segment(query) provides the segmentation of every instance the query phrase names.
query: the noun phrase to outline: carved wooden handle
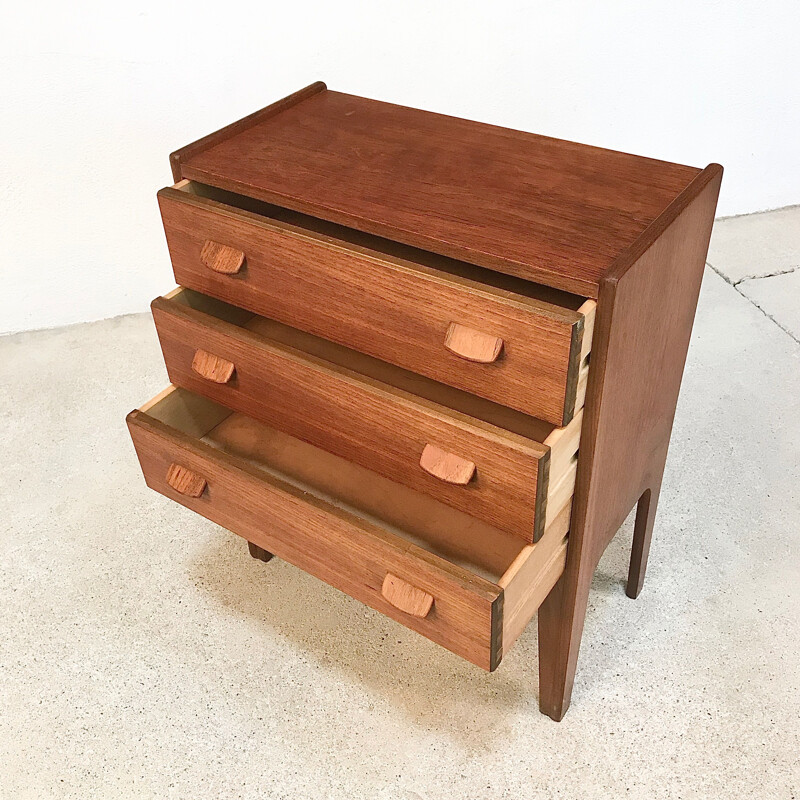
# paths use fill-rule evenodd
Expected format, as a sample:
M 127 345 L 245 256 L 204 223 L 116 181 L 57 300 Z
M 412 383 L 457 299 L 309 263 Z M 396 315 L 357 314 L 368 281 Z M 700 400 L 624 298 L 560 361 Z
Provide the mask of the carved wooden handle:
M 426 444 L 422 452 L 419 463 L 423 470 L 435 477 L 448 483 L 460 485 L 467 485 L 475 474 L 476 468 L 475 463 L 448 452 L 432 444 Z
M 238 273 L 245 261 L 245 252 L 227 245 L 220 244 L 211 240 L 206 240 L 201 250 L 200 259 L 204 265 L 216 272 L 226 274 L 233 274 Z
M 207 485 L 206 479 L 185 467 L 173 462 L 168 469 L 166 479 L 168 484 L 179 493 L 192 497 L 200 497 L 203 493 Z
M 195 353 L 192 362 L 192 370 L 204 378 L 217 383 L 224 384 L 228 382 L 233 375 L 235 367 L 233 363 L 203 350 L 199 349 Z
M 432 606 L 434 599 L 432 595 L 412 585 L 391 573 L 387 573 L 382 586 L 382 595 L 392 605 L 408 614 L 423 618 L 427 616 Z
M 467 360 L 480 363 L 491 363 L 497 360 L 503 347 L 503 339 L 456 323 L 450 323 L 444 342 L 446 348 L 455 354 Z

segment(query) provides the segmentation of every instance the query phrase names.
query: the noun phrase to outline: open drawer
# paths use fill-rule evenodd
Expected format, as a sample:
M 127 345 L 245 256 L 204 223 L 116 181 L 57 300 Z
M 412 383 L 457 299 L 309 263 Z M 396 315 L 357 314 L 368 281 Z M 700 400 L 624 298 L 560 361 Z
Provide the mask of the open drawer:
M 172 387 L 127 416 L 128 425 L 147 485 L 400 622 L 485 669 L 494 670 L 564 570 L 570 504 L 547 527 L 540 541 L 532 545 L 408 488 L 183 389 Z
M 176 281 L 182 285 L 560 426 L 568 424 L 578 408 L 580 375 L 591 347 L 595 301 L 547 288 L 463 262 L 430 253 L 209 186 L 185 180 L 159 191 L 159 202 Z
M 540 538 L 547 523 L 559 513 L 573 494 L 582 414 L 578 414 L 563 430 L 555 426 L 266 318 L 255 315 L 193 291 L 180 288 L 153 302 L 152 309 L 170 381 L 430 496 L 532 543 Z

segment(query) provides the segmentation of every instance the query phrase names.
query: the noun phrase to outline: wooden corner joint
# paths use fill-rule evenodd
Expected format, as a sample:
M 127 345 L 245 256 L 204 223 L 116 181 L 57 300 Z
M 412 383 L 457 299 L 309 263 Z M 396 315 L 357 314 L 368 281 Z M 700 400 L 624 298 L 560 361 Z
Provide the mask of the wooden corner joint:
M 456 485 L 467 485 L 474 477 L 476 470 L 476 463 L 444 450 L 435 445 L 426 444 L 420 458 L 420 466 L 424 471 L 442 481 Z
M 391 605 L 413 616 L 425 618 L 430 612 L 434 599 L 433 595 L 420 589 L 391 573 L 387 573 L 382 586 L 381 594 Z
M 192 370 L 204 378 L 213 382 L 223 384 L 228 383 L 231 379 L 234 373 L 235 367 L 233 363 L 199 348 L 195 353 L 192 362 Z
M 502 338 L 453 322 L 449 326 L 445 339 L 445 347 L 456 355 L 467 360 L 479 363 L 491 363 L 497 360 L 503 348 L 504 343 Z

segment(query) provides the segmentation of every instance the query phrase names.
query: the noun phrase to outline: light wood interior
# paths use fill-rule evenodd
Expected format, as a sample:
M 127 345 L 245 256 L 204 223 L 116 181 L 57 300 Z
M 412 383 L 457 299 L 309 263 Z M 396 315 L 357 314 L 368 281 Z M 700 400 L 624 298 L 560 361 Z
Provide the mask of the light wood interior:
M 576 311 L 584 304 L 586 298 L 474 265 L 350 228 L 255 199 L 194 181 L 181 180 L 173 188 L 300 228 L 334 238 L 348 244 L 367 248 L 386 255 L 418 264 L 524 297 Z
M 264 317 L 258 316 L 186 288 L 170 295 L 169 299 L 249 330 L 270 341 L 294 348 L 306 354 L 329 362 L 488 423 L 541 443 L 558 428 L 552 424 L 414 373 L 335 343 Z
M 504 587 L 511 579 L 509 571 L 521 571 L 520 555 L 525 554 L 524 561 L 550 546 L 549 542 L 555 537 L 561 542 L 566 534 L 563 515 L 536 545 L 526 545 L 518 538 L 352 463 L 183 389 L 173 387 L 142 408 L 152 417 L 229 454 L 245 460 L 274 477 L 383 528 L 390 533 Z

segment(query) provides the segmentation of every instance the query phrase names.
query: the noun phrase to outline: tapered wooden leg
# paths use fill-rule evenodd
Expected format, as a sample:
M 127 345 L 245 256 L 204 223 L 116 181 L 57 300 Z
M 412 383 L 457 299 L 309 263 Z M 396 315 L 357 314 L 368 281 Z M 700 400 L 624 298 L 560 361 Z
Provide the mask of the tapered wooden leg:
M 640 594 L 644 581 L 658 500 L 658 489 L 653 490 L 648 489 L 641 496 L 638 502 L 635 523 L 633 541 L 626 592 L 627 596 L 634 599 Z
M 273 554 L 267 551 L 251 542 L 248 541 L 248 547 L 250 555 L 254 558 L 265 562 L 269 562 L 273 558 Z
M 545 600 L 538 612 L 539 680 L 540 710 L 556 721 L 561 721 L 569 707 L 587 607 L 591 575 L 578 577 L 578 572 L 567 570 Z

